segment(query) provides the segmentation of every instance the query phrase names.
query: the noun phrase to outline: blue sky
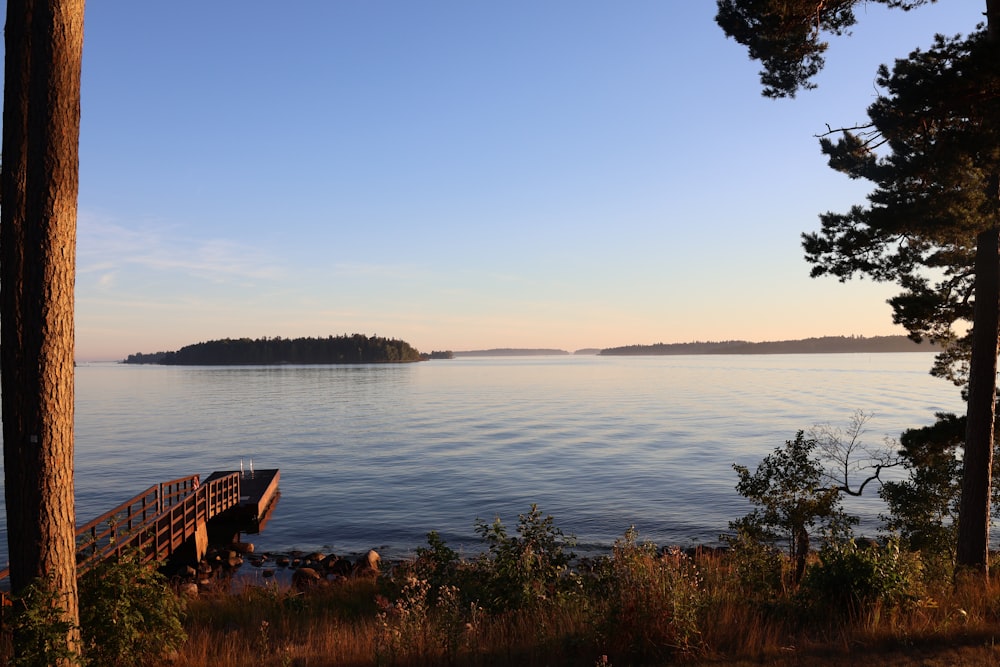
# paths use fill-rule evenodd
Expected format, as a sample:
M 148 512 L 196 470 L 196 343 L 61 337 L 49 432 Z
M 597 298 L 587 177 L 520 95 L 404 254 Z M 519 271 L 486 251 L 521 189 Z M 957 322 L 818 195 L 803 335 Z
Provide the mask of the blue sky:
M 814 136 L 826 127 L 860 122 L 874 97 L 875 67 L 929 43 L 934 33 L 966 33 L 982 18 L 983 0 L 951 0 L 908 13 L 862 5 L 854 36 L 833 42 L 817 90 L 781 102 L 761 98 L 756 64 L 714 24 L 715 3 L 707 0 L 504 0 L 302 0 L 281 4 L 252 0 L 91 1 L 86 8 L 77 276 L 77 359 L 116 359 L 221 337 L 314 336 L 356 332 L 403 338 L 421 350 L 509 347 L 577 348 L 719 339 L 770 340 L 824 335 L 896 333 L 886 301 L 895 286 L 809 278 L 798 237 L 819 226 L 817 214 L 861 202 L 868 188 L 827 168 Z

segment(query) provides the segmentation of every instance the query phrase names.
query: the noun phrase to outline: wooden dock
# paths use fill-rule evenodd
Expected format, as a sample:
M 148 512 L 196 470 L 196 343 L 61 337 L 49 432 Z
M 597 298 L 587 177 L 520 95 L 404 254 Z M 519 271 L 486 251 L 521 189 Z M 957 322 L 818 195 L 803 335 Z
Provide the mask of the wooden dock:
M 98 563 L 132 549 L 142 552 L 143 562 L 156 562 L 168 560 L 184 548 L 191 549 L 196 561 L 202 557 L 207 547 L 209 524 L 224 523 L 227 530 L 255 533 L 261 530 L 280 496 L 278 488 L 279 470 L 271 469 L 244 474 L 238 471 L 215 471 L 202 482 L 197 474 L 155 485 L 95 519 L 76 528 L 78 575 L 82 575 Z M 0 588 L 4 585 L 9 576 L 9 569 L 0 570 Z
M 237 471 L 214 471 L 206 480 L 206 484 L 235 474 L 240 477 L 240 496 L 237 504 L 219 515 L 216 520 L 221 523 L 237 524 L 240 533 L 259 533 L 269 518 L 280 496 L 279 488 L 280 472 L 277 468 L 243 472 Z

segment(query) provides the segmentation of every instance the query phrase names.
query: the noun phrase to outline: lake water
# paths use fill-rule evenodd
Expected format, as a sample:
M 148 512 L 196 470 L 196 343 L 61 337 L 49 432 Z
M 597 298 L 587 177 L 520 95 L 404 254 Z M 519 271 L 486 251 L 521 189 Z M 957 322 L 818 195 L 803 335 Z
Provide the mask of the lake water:
M 908 428 L 933 423 L 935 412 L 964 410 L 957 388 L 929 376 L 931 353 L 896 354 L 619 357 L 575 356 L 458 359 L 399 365 L 240 367 L 174 367 L 92 364 L 76 369 L 76 486 L 79 524 L 92 519 L 155 483 L 193 474 L 253 466 L 281 469 L 281 500 L 262 534 L 246 538 L 262 550 L 320 550 L 348 554 L 374 547 L 390 557 L 411 553 L 435 529 L 452 547 L 469 554 L 479 549 L 474 522 L 500 516 L 511 530 L 533 502 L 579 541 L 578 553 L 607 547 L 631 525 L 657 544 L 715 543 L 730 521 L 749 511 L 746 502 L 735 493 L 734 461 L 750 466 L 801 429 L 826 422 L 845 427 L 856 408 L 874 414 L 864 440 L 873 445 Z M 874 535 L 881 503 L 873 496 L 851 507 L 865 516 L 861 531 Z

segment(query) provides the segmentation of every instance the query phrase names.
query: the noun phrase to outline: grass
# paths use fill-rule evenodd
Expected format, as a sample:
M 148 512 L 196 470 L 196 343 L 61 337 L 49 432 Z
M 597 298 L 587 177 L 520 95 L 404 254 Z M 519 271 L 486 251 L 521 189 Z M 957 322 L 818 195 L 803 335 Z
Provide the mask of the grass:
M 816 608 L 798 592 L 783 589 L 762 594 L 748 594 L 729 555 L 669 556 L 634 548 L 617 552 L 600 567 L 588 569 L 564 592 L 521 608 L 483 609 L 464 595 L 447 596 L 414 575 L 422 570 L 414 563 L 403 563 L 378 579 L 340 580 L 302 593 L 284 585 L 250 588 L 240 592 L 203 595 L 187 603 L 185 626 L 189 639 L 169 664 L 183 666 L 243 667 L 247 664 L 314 667 L 454 665 L 566 665 L 607 666 L 684 664 L 693 665 L 857 665 L 1000 665 L 1000 650 L 997 646 L 1000 587 L 970 581 L 957 587 L 943 582 L 921 582 L 922 597 L 892 606 L 873 601 L 859 613 L 846 615 Z M 484 575 L 481 562 L 461 562 L 452 574 L 474 597 Z
M 955 583 L 940 567 L 924 568 L 919 554 L 900 552 L 893 544 L 866 550 L 847 542 L 811 555 L 804 580 L 796 587 L 791 584 L 793 567 L 787 558 L 761 544 L 734 543 L 728 551 L 687 554 L 638 542 L 630 529 L 606 557 L 576 562 L 565 548 L 571 543 L 532 507 L 513 536 L 500 525 L 489 527 L 489 551 L 468 561 L 449 549 L 434 533 L 412 561 L 394 564 L 376 577 L 329 577 L 303 591 L 292 586 L 288 570 L 233 591 L 234 582 L 223 575 L 193 598 L 182 597 L 185 639 L 168 656 L 160 639 L 169 637 L 146 616 L 152 599 L 157 610 L 165 609 L 159 594 L 171 595 L 162 582 L 124 589 L 101 578 L 106 596 L 129 610 L 130 623 L 142 625 L 144 642 L 123 645 L 114 664 L 233 667 L 251 665 L 286 667 L 548 666 L 623 667 L 634 665 L 866 665 L 1000 665 L 1000 585 L 970 578 Z M 12 658 L 9 626 L 0 633 L 0 665 Z M 104 638 L 118 626 L 97 624 Z

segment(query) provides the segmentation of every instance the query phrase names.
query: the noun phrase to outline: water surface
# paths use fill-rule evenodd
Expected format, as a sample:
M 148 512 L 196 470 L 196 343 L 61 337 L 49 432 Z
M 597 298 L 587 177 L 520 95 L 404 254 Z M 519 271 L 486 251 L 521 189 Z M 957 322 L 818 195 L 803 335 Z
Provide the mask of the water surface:
M 473 523 L 500 516 L 511 528 L 533 502 L 582 543 L 577 551 L 607 547 L 631 525 L 657 544 L 714 543 L 729 521 L 749 511 L 734 490 L 733 462 L 751 466 L 799 430 L 824 422 L 845 426 L 856 408 L 875 414 L 865 438 L 872 445 L 907 428 L 932 423 L 935 412 L 963 410 L 957 388 L 929 376 L 930 353 L 882 354 L 619 357 L 584 356 L 457 359 L 401 365 L 237 367 L 173 367 L 96 364 L 77 368 L 76 445 L 77 511 L 81 524 L 155 483 L 191 474 L 253 466 L 281 469 L 281 500 L 264 533 L 250 538 L 260 549 L 358 552 L 373 547 L 396 556 L 424 543 L 427 531 L 436 529 L 454 548 L 470 552 L 479 548 Z M 865 515 L 861 531 L 875 534 L 881 503 L 873 497 L 851 506 Z

